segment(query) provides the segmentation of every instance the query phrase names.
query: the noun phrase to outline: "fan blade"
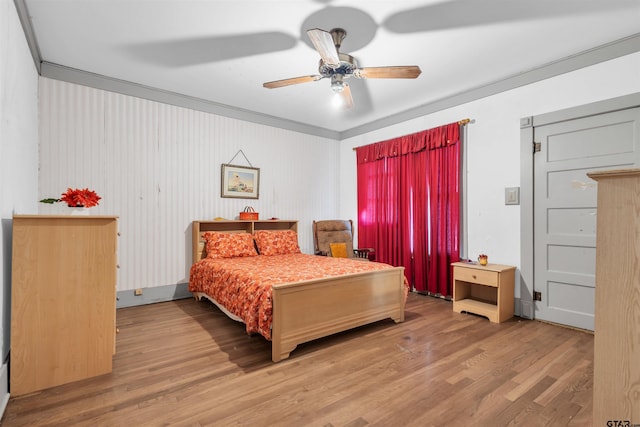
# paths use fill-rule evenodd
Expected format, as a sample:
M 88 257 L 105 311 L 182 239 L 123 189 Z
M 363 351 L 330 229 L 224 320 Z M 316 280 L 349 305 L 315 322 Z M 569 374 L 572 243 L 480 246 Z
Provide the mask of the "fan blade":
M 388 67 L 367 67 L 358 69 L 353 72 L 354 76 L 358 78 L 407 78 L 416 79 L 421 73 L 419 66 L 390 66 Z
M 338 52 L 334 43 L 331 33 L 320 29 L 312 29 L 307 31 L 308 36 L 324 62 L 326 64 L 332 67 L 337 67 L 340 63 Z
M 345 109 L 349 109 L 353 107 L 353 99 L 352 97 L 350 88 L 348 84 L 345 84 L 343 90 L 335 95 L 339 96 L 341 100 L 341 106 Z
M 271 89 L 276 88 L 292 85 L 315 81 L 319 80 L 324 77 L 320 75 L 311 75 L 309 76 L 304 76 L 292 78 L 263 83 L 263 87 Z
M 369 80 L 365 79 L 358 79 L 354 78 L 349 80 L 348 84 L 351 92 L 357 94 L 357 99 L 358 103 L 357 108 L 344 112 L 349 114 L 357 112 L 356 114 L 361 115 L 372 112 L 373 110 L 373 102 L 371 97 L 371 93 L 369 89 Z

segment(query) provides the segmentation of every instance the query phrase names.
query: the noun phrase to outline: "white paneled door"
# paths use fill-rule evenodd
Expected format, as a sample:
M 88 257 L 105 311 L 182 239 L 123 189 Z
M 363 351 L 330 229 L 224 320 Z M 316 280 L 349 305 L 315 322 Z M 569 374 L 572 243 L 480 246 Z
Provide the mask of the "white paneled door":
M 535 318 L 589 330 L 594 330 L 594 319 L 597 183 L 586 176 L 589 171 L 608 169 L 622 169 L 640 166 L 640 107 L 534 127 L 534 140 L 539 143 L 539 151 L 534 154 L 534 299 L 539 298 L 535 303 Z

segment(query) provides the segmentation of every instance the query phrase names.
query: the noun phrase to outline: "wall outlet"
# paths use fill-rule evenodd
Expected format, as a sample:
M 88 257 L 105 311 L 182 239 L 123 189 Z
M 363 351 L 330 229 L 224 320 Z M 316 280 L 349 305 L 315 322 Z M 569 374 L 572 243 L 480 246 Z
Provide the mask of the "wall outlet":
M 139 288 L 134 290 L 134 295 L 137 296 L 141 296 L 143 292 L 141 288 Z

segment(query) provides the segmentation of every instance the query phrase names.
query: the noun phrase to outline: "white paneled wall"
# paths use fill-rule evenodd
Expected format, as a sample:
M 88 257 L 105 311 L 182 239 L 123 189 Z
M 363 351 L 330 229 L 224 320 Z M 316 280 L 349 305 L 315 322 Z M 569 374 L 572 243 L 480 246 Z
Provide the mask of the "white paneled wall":
M 302 252 L 313 253 L 311 220 L 335 218 L 338 212 L 338 142 L 327 139 L 246 122 L 45 78 L 40 79 L 40 155 L 39 198 L 57 197 L 69 187 L 90 187 L 103 198 L 99 206 L 90 209 L 92 214 L 118 215 L 120 233 L 118 291 L 188 282 L 191 259 L 191 221 L 217 217 L 236 218 L 244 206 L 250 205 L 260 212 L 261 219 L 274 217 L 299 220 L 299 238 Z M 255 168 L 260 168 L 260 196 L 258 200 L 220 198 L 221 164 L 233 160 L 233 164 L 249 166 L 240 149 Z M 64 213 L 65 206 L 40 204 L 40 213 Z

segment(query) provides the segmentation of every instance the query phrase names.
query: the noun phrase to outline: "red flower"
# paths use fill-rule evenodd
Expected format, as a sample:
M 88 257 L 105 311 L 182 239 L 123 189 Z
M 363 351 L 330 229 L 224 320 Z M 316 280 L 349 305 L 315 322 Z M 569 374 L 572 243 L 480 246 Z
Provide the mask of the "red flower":
M 101 198 L 97 193 L 87 188 L 83 189 L 74 189 L 68 188 L 66 192 L 62 194 L 60 201 L 66 202 L 69 207 L 84 207 L 89 208 L 98 205 Z

